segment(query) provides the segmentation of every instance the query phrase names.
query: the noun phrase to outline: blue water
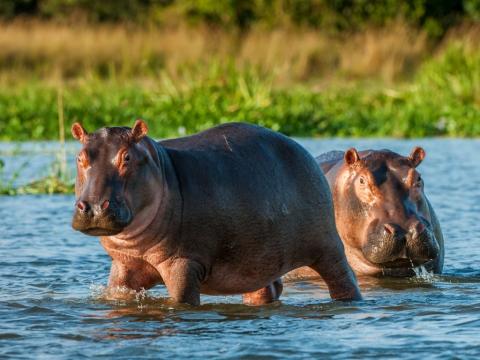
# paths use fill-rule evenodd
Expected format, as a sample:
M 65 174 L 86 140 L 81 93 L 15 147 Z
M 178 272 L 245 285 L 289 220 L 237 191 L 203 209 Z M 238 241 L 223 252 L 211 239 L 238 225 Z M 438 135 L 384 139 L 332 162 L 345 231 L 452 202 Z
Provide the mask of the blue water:
M 480 140 L 431 139 L 413 140 L 301 140 L 314 155 L 333 149 L 343 150 L 353 145 L 359 148 L 389 148 L 406 155 L 416 145 L 423 145 L 428 156 L 420 167 L 425 183 L 426 192 L 440 218 L 446 241 L 446 254 L 444 274 L 440 276 L 427 276 L 410 279 L 361 279 L 364 301 L 344 304 L 331 302 L 326 289 L 320 281 L 287 283 L 281 302 L 261 307 L 242 306 L 240 296 L 222 297 L 202 296 L 203 305 L 197 308 L 171 305 L 167 300 L 165 288 L 159 286 L 128 301 L 107 301 L 103 295 L 108 275 L 110 260 L 96 239 L 73 231 L 70 226 L 74 196 L 34 196 L 0 197 L 0 358 L 49 358 L 76 359 L 89 357 L 102 358 L 263 358 L 399 358 L 478 358 L 480 354 L 480 168 Z M 28 160 L 16 182 L 21 183 L 46 173 L 58 150 L 56 143 L 32 144 L 0 144 L 0 158 L 7 163 L 2 177 L 7 178 Z M 68 144 L 68 151 L 70 164 L 77 145 Z

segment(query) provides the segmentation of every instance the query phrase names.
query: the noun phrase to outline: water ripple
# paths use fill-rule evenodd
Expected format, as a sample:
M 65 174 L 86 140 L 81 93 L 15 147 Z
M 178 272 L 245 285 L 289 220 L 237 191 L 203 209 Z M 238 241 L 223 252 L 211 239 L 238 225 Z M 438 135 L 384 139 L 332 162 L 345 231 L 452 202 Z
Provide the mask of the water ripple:
M 420 168 L 426 181 L 426 190 L 439 216 L 446 239 L 445 271 L 443 275 L 422 274 L 414 279 L 359 279 L 365 300 L 352 303 L 331 302 L 325 285 L 317 281 L 287 283 L 282 301 L 264 307 L 247 307 L 241 304 L 241 296 L 221 297 L 203 296 L 201 307 L 174 306 L 169 302 L 164 287 L 158 287 L 147 292 L 125 294 L 124 300 L 110 300 L 104 286 L 108 276 L 110 261 L 97 240 L 72 231 L 70 225 L 73 196 L 31 196 L 0 197 L 0 358 L 55 358 L 76 359 L 93 357 L 102 359 L 197 358 L 211 357 L 229 359 L 247 358 L 272 359 L 336 358 L 342 359 L 389 358 L 415 359 L 479 358 L 478 334 L 480 329 L 480 188 L 480 165 L 477 157 L 480 141 L 447 139 L 405 140 L 301 140 L 313 154 L 355 146 L 359 148 L 389 148 L 407 155 L 415 144 L 425 147 L 428 156 Z M 55 144 L 47 144 L 45 149 L 38 153 L 43 157 L 54 156 Z M 38 173 L 46 163 L 42 160 L 30 167 L 27 176 Z M 30 156 L 27 150 L 20 152 L 21 160 Z M 44 148 L 38 145 L 30 145 L 34 151 Z M 69 145 L 72 152 L 76 145 Z

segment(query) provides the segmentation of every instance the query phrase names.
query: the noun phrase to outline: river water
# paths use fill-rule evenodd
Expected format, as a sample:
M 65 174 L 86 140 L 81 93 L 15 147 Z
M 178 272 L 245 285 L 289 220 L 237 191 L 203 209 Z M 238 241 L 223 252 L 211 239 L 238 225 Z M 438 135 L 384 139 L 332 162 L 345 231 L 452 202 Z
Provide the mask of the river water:
M 103 297 L 110 261 L 97 240 L 73 231 L 70 227 L 74 196 L 34 196 L 0 197 L 0 358 L 49 358 L 77 359 L 89 357 L 122 359 L 161 358 L 339 358 L 434 358 L 480 358 L 480 140 L 433 139 L 405 140 L 335 139 L 331 140 L 299 139 L 314 154 L 334 149 L 343 150 L 353 145 L 361 149 L 389 148 L 406 155 L 415 144 L 426 148 L 427 158 L 419 168 L 425 181 L 425 188 L 441 222 L 446 240 L 446 254 L 444 272 L 441 276 L 424 275 L 409 279 L 362 279 L 360 283 L 364 297 L 363 301 L 348 303 L 331 302 L 326 289 L 320 281 L 286 283 L 281 302 L 261 307 L 242 306 L 240 296 L 222 297 L 202 296 L 203 305 L 197 308 L 171 305 L 166 299 L 166 290 L 159 286 L 128 301 L 107 301 Z M 25 182 L 44 173 L 59 147 L 54 143 L 0 144 L 0 157 L 5 163 L 4 177 L 8 177 L 27 161 L 16 183 Z M 74 144 L 68 144 L 69 163 L 73 162 Z

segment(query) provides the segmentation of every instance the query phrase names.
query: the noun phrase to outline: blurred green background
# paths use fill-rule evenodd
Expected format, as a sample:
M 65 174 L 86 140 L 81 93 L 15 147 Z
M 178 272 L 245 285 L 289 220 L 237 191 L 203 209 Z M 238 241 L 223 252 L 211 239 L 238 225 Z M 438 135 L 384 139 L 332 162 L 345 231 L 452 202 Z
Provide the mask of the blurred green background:
M 452 136 L 472 137 L 480 134 L 480 0 L 447 1 L 290 0 L 198 0 L 136 0 L 132 1 L 42 0 L 2 0 L 0 7 L 0 140 L 59 139 L 60 123 L 64 118 L 67 131 L 71 122 L 80 121 L 90 130 L 107 125 L 131 125 L 136 118 L 143 118 L 149 122 L 153 137 L 169 137 L 192 133 L 227 121 L 245 121 L 260 124 L 289 135 L 304 136 L 389 136 L 399 137 Z

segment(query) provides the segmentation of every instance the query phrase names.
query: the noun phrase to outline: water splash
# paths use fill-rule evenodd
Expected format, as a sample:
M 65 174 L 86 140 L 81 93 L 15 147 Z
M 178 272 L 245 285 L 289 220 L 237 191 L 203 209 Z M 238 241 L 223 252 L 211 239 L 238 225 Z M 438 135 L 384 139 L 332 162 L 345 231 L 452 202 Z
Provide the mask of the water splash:
M 102 299 L 106 290 L 106 286 L 98 284 L 91 283 L 89 287 L 89 289 L 91 293 L 91 297 L 95 299 Z
M 421 265 L 417 267 L 413 267 L 413 270 L 415 274 L 415 277 L 421 279 L 421 280 L 432 281 L 434 280 L 434 275 L 433 271 L 429 271 L 422 265 Z
M 103 285 L 95 284 L 90 285 L 91 296 L 96 300 L 114 301 L 118 303 L 137 303 L 137 306 L 141 309 L 143 308 L 144 304 L 148 299 L 148 294 L 147 290 L 143 289 L 136 291 L 123 286 L 121 287 L 115 287 L 111 288 Z

